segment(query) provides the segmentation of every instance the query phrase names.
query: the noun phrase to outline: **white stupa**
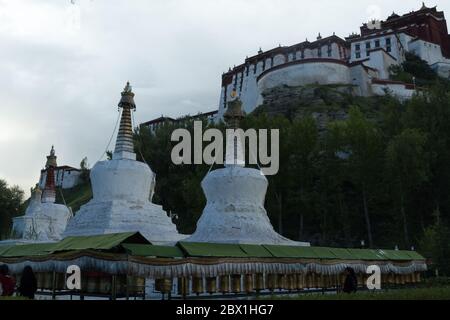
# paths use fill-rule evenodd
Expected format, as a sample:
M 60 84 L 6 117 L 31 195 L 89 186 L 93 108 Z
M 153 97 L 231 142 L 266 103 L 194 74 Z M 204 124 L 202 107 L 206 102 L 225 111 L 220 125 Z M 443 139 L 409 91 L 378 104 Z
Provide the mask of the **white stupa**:
M 33 189 L 29 205 L 24 216 L 17 217 L 13 219 L 12 237 L 12 242 L 48 242 L 60 240 L 68 222 L 71 216 L 71 211 L 67 206 L 60 204 L 56 204 L 55 169 L 57 166 L 55 152 L 53 145 L 50 154 L 47 158 L 46 169 L 47 173 L 46 177 L 45 186 L 43 192 L 37 187 Z
M 134 101 L 134 94 L 128 82 L 122 94 L 119 106 L 122 110 L 121 120 L 114 153 L 112 160 L 97 162 L 91 171 L 90 175 L 93 192 L 93 199 L 84 205 L 80 209 L 70 221 L 64 233 L 64 237 L 71 236 L 94 235 L 127 232 L 139 232 L 153 244 L 170 244 L 175 243 L 185 237 L 179 234 L 176 227 L 161 206 L 151 203 L 154 174 L 147 164 L 136 161 L 136 154 L 134 153 L 131 114 L 136 108 Z
M 245 160 L 243 154 L 243 146 L 238 135 L 234 140 L 227 139 L 225 167 L 209 172 L 202 182 L 202 187 L 207 200 L 207 204 L 198 222 L 195 233 L 184 241 L 193 242 L 233 243 L 246 244 L 272 244 L 309 246 L 308 242 L 296 242 L 282 236 L 276 232 L 271 224 L 264 206 L 264 202 L 268 184 L 267 180 L 260 170 L 245 167 Z M 224 118 L 230 127 L 238 128 L 240 120 L 243 116 L 240 99 L 229 102 Z

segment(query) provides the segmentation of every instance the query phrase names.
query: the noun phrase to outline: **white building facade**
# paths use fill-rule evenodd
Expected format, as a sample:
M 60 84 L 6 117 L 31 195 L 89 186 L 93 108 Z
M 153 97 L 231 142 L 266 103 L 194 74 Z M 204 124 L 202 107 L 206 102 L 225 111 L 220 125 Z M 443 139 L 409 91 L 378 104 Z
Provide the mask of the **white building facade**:
M 406 52 L 414 53 L 427 62 L 441 77 L 450 78 L 450 37 L 448 33 L 444 13 L 423 5 L 421 9 L 401 16 L 393 14 L 383 21 L 362 25 L 360 34 L 353 34 L 344 39 L 334 35 L 324 38 L 319 35 L 314 42 L 306 41 L 292 46 L 280 47 L 264 52 L 260 49 L 257 55 L 245 59 L 244 63 L 237 66 L 222 75 L 222 82 L 217 119 L 221 119 L 226 111 L 228 102 L 233 100 L 233 91 L 239 95 L 245 112 L 251 112 L 264 101 L 262 93 L 266 90 L 280 85 L 297 86 L 312 84 L 326 85 L 331 84 L 347 86 L 353 94 L 363 96 L 384 95 L 387 90 L 400 99 L 409 99 L 416 89 L 413 83 L 398 82 L 390 80 L 390 67 L 404 62 Z

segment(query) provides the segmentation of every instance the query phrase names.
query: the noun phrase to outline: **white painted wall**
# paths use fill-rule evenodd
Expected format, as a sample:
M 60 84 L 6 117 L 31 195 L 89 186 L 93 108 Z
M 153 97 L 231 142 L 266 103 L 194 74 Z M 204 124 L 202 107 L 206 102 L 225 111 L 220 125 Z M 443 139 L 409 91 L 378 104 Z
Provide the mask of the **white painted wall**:
M 421 40 L 417 40 L 409 43 L 409 51 L 413 52 L 417 55 L 422 59 L 426 61 L 431 65 L 439 62 L 443 62 L 446 60 L 442 54 L 441 48 L 439 45 L 425 41 Z
M 405 86 L 401 84 L 372 84 L 372 90 L 375 95 L 377 95 L 381 96 L 385 95 L 385 91 L 386 89 L 393 95 L 402 100 L 410 99 L 413 95 L 415 91 L 410 89 L 405 88 Z
M 64 189 L 69 189 L 74 187 L 78 185 L 80 181 L 81 172 L 76 170 L 66 169 L 56 169 L 55 172 L 55 186 Z M 47 176 L 47 172 L 45 170 L 41 175 L 39 182 L 40 187 L 42 190 L 45 186 Z
M 286 66 L 286 67 L 274 70 L 264 75 L 258 82 L 258 88 L 259 92 L 281 85 L 298 86 L 315 83 L 322 84 L 350 84 L 351 82 L 349 67 L 343 64 L 323 61 L 319 63 L 317 62 L 303 63 Z
M 382 50 L 378 50 L 376 51 L 372 51 L 370 54 L 370 60 L 362 62 L 366 65 L 373 68 L 377 69 L 377 74 L 379 79 L 389 79 L 389 69 L 391 65 L 395 65 L 398 64 L 396 60 L 391 56 L 384 51 Z

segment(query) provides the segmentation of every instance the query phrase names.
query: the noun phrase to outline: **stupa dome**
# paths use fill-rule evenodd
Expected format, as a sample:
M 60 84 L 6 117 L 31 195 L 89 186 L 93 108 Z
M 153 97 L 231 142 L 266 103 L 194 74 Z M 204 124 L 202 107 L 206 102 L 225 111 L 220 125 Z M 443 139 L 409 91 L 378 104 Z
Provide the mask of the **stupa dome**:
M 152 187 L 152 181 L 154 181 L 154 174 L 147 164 L 135 160 L 136 156 L 133 145 L 131 113 L 136 107 L 134 100 L 134 95 L 128 82 L 122 94 L 119 106 L 122 110 L 121 121 L 112 160 L 102 161 L 97 162 L 91 171 L 90 175 L 93 192 L 93 199 L 84 205 L 80 209 L 70 221 L 64 233 L 64 237 L 71 236 L 80 236 L 127 232 L 139 232 L 151 242 L 155 244 L 173 244 L 185 237 L 179 234 L 176 227 L 161 206 L 151 203 Z
M 41 242 L 56 241 L 60 240 L 68 222 L 71 216 L 71 211 L 67 206 L 60 204 L 56 204 L 56 197 L 55 178 L 54 171 L 57 166 L 55 151 L 53 145 L 49 156 L 47 156 L 45 186 L 43 192 L 36 186 L 32 191 L 30 203 L 26 210 L 25 215 L 17 217 L 13 219 L 12 237 L 11 241 L 22 242 Z
M 227 151 L 225 168 L 218 169 L 208 173 L 202 181 L 202 187 L 207 200 L 207 203 L 199 220 L 195 233 L 184 241 L 193 242 L 235 243 L 250 244 L 273 244 L 296 245 L 309 245 L 309 243 L 297 242 L 288 239 L 277 233 L 271 224 L 264 206 L 265 197 L 268 185 L 268 181 L 260 170 L 245 167 L 245 160 L 243 156 L 243 147 L 239 137 L 230 141 L 234 145 L 227 147 Z M 230 102 L 228 113 L 224 116 L 228 124 L 236 129 L 243 115 L 240 111 L 241 104 L 238 99 Z M 227 138 L 227 145 L 230 143 Z

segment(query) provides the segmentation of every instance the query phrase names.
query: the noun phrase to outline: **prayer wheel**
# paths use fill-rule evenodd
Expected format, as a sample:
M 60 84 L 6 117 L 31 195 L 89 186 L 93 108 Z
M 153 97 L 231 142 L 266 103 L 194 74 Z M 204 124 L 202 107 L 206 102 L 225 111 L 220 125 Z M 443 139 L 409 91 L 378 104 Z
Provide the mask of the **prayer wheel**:
M 228 275 L 223 275 L 219 277 L 220 285 L 220 292 L 224 294 L 230 292 L 230 279 Z
M 326 279 L 325 275 L 321 274 L 317 276 L 318 280 L 318 288 L 326 288 Z
M 127 291 L 128 283 L 127 284 L 128 278 L 127 280 L 127 275 L 118 275 L 116 279 L 116 293 L 120 295 L 125 295 Z
M 193 277 L 192 280 L 192 292 L 198 295 L 204 293 L 203 280 L 203 278 L 201 277 Z
M 313 274 L 312 272 L 312 287 L 315 288 L 319 288 L 320 286 L 320 278 L 318 274 L 314 272 Z
M 170 293 L 172 290 L 172 279 L 164 278 L 160 279 L 156 279 L 155 282 L 155 290 L 160 292 L 164 294 Z
M 416 284 L 417 282 L 418 284 L 421 280 L 421 273 L 419 272 L 415 272 L 414 276 Z
M 45 275 L 45 279 L 44 288 L 50 290 L 52 289 L 53 285 L 53 272 L 46 272 Z
M 381 284 L 384 285 L 387 283 L 387 275 L 382 273 L 381 276 Z
M 44 287 L 44 273 L 40 272 L 38 273 L 35 274 L 35 275 L 37 282 L 37 286 L 39 289 L 43 289 Z
M 343 287 L 345 281 L 345 277 L 346 277 L 344 273 L 340 273 L 338 276 L 339 285 L 342 287 Z
M 305 275 L 303 274 L 297 274 L 297 284 L 296 289 L 299 290 L 303 290 L 305 287 Z
M 108 275 L 104 275 L 98 278 L 100 279 L 96 280 L 99 282 L 99 289 L 100 293 L 105 294 L 110 294 L 110 293 L 112 289 L 112 277 Z
M 278 274 L 268 274 L 267 281 L 267 288 L 271 291 L 273 291 L 278 288 Z
M 312 287 L 312 281 L 313 277 L 312 273 L 308 273 L 310 272 L 306 273 L 304 277 L 305 277 L 305 288 L 309 289 L 310 288 Z
M 250 293 L 253 292 L 254 288 L 253 287 L 253 275 L 251 274 L 246 274 L 244 277 L 244 281 L 245 291 L 246 293 Z
M 358 286 L 363 286 L 365 282 L 364 281 L 364 277 L 362 273 L 358 273 L 357 276 L 357 286 L 360 287 Z
M 89 276 L 87 277 L 86 278 L 86 285 L 84 289 L 85 289 L 87 293 L 99 293 L 100 291 L 100 279 L 102 278 L 98 277 Z
M 179 277 L 177 280 L 178 285 L 177 286 L 177 291 L 178 295 L 183 296 L 187 295 L 187 279 L 184 277 Z
M 288 275 L 286 274 L 282 274 L 279 278 L 279 288 L 283 290 L 288 290 L 289 286 Z
M 262 273 L 258 273 L 255 275 L 254 290 L 256 290 L 258 292 L 265 289 L 264 282 L 264 274 Z
M 291 291 L 295 291 L 297 286 L 297 275 L 295 274 L 292 274 L 288 275 L 288 290 Z
M 389 284 L 395 284 L 395 274 L 393 273 L 389 273 L 388 276 L 388 280 Z
M 240 293 L 241 291 L 241 275 L 238 275 L 236 274 L 231 276 L 231 291 L 234 293 Z
M 58 290 L 64 290 L 66 287 L 66 281 L 65 274 L 63 273 L 56 273 L 56 280 L 55 289 Z
M 129 276 L 127 286 L 128 294 L 135 295 L 141 293 L 145 291 L 145 279 L 146 278 Z
M 217 291 L 217 278 L 215 277 L 208 277 L 207 279 L 206 277 L 206 282 L 207 292 L 210 294 L 216 293 Z

